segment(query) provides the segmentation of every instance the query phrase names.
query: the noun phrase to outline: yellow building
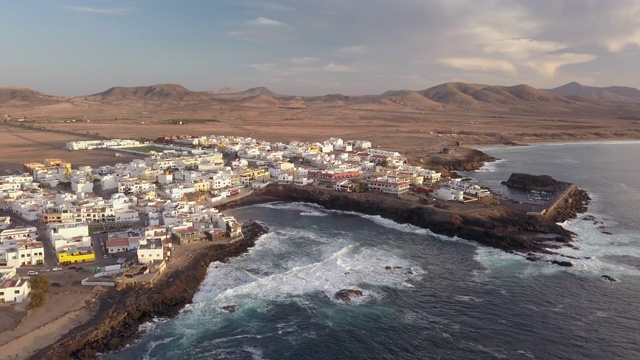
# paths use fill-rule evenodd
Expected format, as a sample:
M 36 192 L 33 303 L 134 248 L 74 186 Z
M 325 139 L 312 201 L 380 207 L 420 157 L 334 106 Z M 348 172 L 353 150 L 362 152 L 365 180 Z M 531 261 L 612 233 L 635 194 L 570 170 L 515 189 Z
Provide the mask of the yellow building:
M 23 166 L 24 171 L 30 174 L 34 174 L 34 170 L 44 169 L 48 169 L 61 168 L 65 175 L 71 175 L 71 164 L 61 159 L 53 158 L 48 158 L 50 159 L 45 159 L 44 163 L 32 162 L 24 163 Z
M 95 261 L 95 254 L 90 251 L 81 251 L 75 248 L 71 248 L 63 252 L 58 253 L 58 260 L 59 264 L 73 264 L 78 263 L 91 262 Z

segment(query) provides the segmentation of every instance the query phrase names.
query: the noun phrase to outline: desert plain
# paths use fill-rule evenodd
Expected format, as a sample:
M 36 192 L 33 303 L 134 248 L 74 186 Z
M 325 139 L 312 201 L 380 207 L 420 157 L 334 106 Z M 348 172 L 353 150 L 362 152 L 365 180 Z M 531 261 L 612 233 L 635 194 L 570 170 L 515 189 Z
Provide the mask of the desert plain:
M 539 142 L 566 142 L 640 139 L 640 99 L 597 96 L 601 91 L 588 96 L 563 96 L 552 90 L 541 90 L 523 85 L 503 87 L 458 83 L 447 83 L 422 91 L 389 91 L 379 95 L 346 96 L 339 94 L 311 97 L 278 95 L 265 88 L 254 88 L 241 92 L 226 94 L 191 91 L 179 85 L 168 84 L 129 88 L 116 87 L 97 94 L 78 97 L 62 97 L 47 95 L 28 89 L 0 88 L 0 172 L 16 171 L 24 161 L 40 161 L 47 157 L 62 157 L 75 165 L 99 165 L 130 161 L 131 155 L 115 158 L 113 151 L 101 150 L 70 152 L 64 148 L 66 142 L 94 138 L 115 138 L 154 139 L 159 136 L 174 135 L 225 135 L 248 136 L 267 141 L 321 141 L 331 137 L 368 140 L 381 148 L 398 151 L 408 156 L 410 160 L 427 163 L 445 147 L 498 144 L 511 145 Z

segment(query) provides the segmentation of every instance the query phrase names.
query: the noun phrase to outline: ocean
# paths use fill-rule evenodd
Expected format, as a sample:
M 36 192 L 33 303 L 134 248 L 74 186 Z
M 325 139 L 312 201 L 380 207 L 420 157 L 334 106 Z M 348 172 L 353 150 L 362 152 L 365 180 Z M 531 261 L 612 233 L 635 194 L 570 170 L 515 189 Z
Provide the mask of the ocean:
M 562 225 L 576 233 L 576 249 L 563 250 L 566 254 L 583 257 L 570 269 L 546 263 L 531 263 L 519 257 L 464 240 L 435 235 L 426 230 L 367 215 L 326 210 L 312 204 L 276 202 L 232 210 L 238 219 L 252 219 L 265 223 L 270 229 L 250 252 L 227 263 L 213 263 L 193 302 L 174 319 L 157 319 L 142 326 L 142 337 L 134 345 L 102 357 L 108 359 L 544 359 L 640 359 L 640 300 L 640 175 L 640 142 L 590 143 L 489 148 L 482 150 L 501 159 L 467 175 L 498 191 L 512 172 L 552 175 L 555 179 L 573 182 L 590 193 L 593 201 L 587 214 L 595 217 L 570 220 Z M 347 304 L 334 299 L 335 292 L 344 288 L 360 289 L 364 295 Z M 225 305 L 238 305 L 235 314 L 221 309 Z M 610 283 L 602 278 L 606 273 L 619 281 Z

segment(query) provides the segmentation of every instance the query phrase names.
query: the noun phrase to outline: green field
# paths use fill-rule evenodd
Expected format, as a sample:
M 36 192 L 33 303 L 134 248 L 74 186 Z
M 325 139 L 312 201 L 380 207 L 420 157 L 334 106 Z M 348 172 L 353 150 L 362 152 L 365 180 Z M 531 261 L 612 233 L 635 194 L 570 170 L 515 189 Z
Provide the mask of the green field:
M 122 148 L 123 150 L 127 150 L 145 153 L 150 153 L 148 152 L 154 151 L 158 153 L 161 153 L 166 150 L 165 148 L 157 146 L 151 145 L 147 145 L 149 146 L 132 147 Z

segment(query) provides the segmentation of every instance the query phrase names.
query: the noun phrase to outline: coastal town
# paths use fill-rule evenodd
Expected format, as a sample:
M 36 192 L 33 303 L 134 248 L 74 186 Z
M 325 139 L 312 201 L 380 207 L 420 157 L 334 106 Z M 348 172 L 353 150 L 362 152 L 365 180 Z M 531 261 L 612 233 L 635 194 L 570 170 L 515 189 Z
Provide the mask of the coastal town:
M 128 139 L 78 141 L 67 143 L 68 151 L 89 151 L 100 148 L 113 149 L 116 159 L 119 152 L 137 153 L 145 157 L 131 162 L 93 168 L 85 164 L 76 168 L 62 159 L 46 159 L 42 162 L 25 163 L 20 174 L 0 176 L 0 269 L 2 275 L 0 303 L 20 303 L 29 297 L 29 276 L 72 271 L 86 275 L 81 282 L 85 286 L 99 285 L 119 288 L 131 285 L 152 284 L 171 260 L 173 248 L 200 241 L 231 243 L 242 240 L 242 222 L 217 210 L 217 206 L 240 199 L 271 184 L 328 188 L 336 192 L 371 192 L 410 200 L 446 209 L 454 204 L 482 203 L 484 207 L 499 205 L 500 198 L 487 189 L 472 183 L 446 177 L 432 169 L 411 165 L 400 153 L 376 148 L 368 141 L 331 138 L 323 142 L 272 143 L 248 137 L 178 135 L 162 137 L 151 143 Z
M 371 142 L 364 140 L 346 141 L 336 138 L 314 143 L 271 143 L 247 137 L 205 136 L 169 136 L 159 138 L 153 143 L 124 139 L 80 141 L 67 143 L 68 151 L 87 151 L 98 148 L 107 148 L 119 152 L 133 152 L 147 155 L 129 163 L 93 168 L 85 164 L 76 168 L 62 159 L 46 159 L 42 162 L 25 163 L 20 174 L 0 176 L 0 269 L 3 275 L 0 296 L 1 303 L 18 303 L 27 299 L 30 290 L 28 277 L 47 273 L 72 271 L 86 275 L 81 284 L 119 287 L 135 284 L 152 283 L 170 261 L 173 247 L 199 241 L 232 242 L 242 240 L 242 224 L 233 217 L 218 211 L 216 206 L 245 196 L 272 183 L 328 187 L 339 192 L 378 192 L 395 196 L 434 197 L 443 201 L 471 201 L 491 194 L 476 185 L 464 188 L 458 180 L 441 183 L 441 173 L 410 164 L 397 152 L 373 148 Z
M 456 214 L 518 205 L 523 203 L 507 199 L 466 179 L 448 177 L 432 168 L 408 164 L 408 159 L 398 152 L 380 149 L 368 141 L 331 138 L 321 142 L 267 142 L 250 137 L 177 135 L 161 137 L 152 142 L 129 139 L 74 141 L 66 144 L 67 151 L 113 151 L 115 161 L 124 153 L 138 155 L 132 162 L 93 167 L 89 165 L 74 166 L 63 159 L 51 158 L 25 163 L 15 173 L 0 176 L 0 295 L 1 311 L 11 311 L 7 306 L 25 309 L 38 307 L 47 300 L 47 295 L 36 295 L 35 280 L 45 278 L 50 291 L 86 291 L 81 289 L 112 289 L 116 291 L 134 287 L 151 287 L 163 278 L 163 274 L 182 265 L 197 252 L 197 247 L 214 244 L 233 249 L 236 244 L 245 244 L 245 232 L 251 232 L 251 241 L 263 231 L 256 222 L 239 220 L 221 210 L 227 205 L 273 188 L 284 189 L 290 194 L 297 189 L 308 189 L 325 194 L 377 196 L 376 201 L 402 200 L 404 206 L 414 204 Z M 533 213 L 525 208 L 522 213 L 539 216 L 544 210 Z M 456 149 L 442 149 L 450 153 Z

